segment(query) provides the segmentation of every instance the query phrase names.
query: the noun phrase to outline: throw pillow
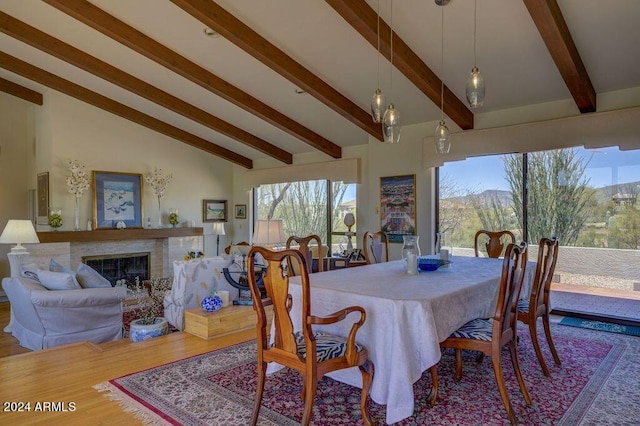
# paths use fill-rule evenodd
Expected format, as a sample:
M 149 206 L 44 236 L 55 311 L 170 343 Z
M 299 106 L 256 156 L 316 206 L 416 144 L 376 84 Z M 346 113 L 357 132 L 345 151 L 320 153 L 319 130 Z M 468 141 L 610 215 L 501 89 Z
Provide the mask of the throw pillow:
M 73 275 L 63 272 L 57 272 L 38 269 L 38 276 L 41 284 L 49 290 L 68 290 L 79 289 L 81 288 L 75 277 Z
M 49 264 L 49 271 L 58 272 L 63 272 L 71 275 L 75 277 L 76 273 L 76 272 L 62 265 L 57 262 L 52 258 L 51 257 Z
M 95 270 L 89 266 L 83 263 L 80 263 L 76 274 L 77 281 L 78 281 L 82 288 L 100 288 L 102 287 L 107 288 L 111 287 L 111 283 L 107 279 L 102 276 Z
M 37 272 L 39 268 L 37 264 L 33 263 L 29 263 L 31 264 L 25 264 L 21 265 L 21 273 L 22 277 L 23 277 L 33 280 L 37 282 L 40 282 Z

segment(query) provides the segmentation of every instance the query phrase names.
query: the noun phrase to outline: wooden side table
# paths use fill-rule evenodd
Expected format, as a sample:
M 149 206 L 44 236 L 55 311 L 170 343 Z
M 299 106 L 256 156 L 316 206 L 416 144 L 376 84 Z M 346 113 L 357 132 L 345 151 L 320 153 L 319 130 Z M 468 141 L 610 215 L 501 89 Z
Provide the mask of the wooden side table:
M 184 331 L 207 340 L 232 333 L 255 328 L 257 321 L 257 316 L 252 306 L 229 305 L 215 312 L 207 312 L 200 308 L 194 308 L 185 310 L 185 327 Z M 273 305 L 264 307 L 268 317 L 269 324 L 271 323 L 273 314 Z

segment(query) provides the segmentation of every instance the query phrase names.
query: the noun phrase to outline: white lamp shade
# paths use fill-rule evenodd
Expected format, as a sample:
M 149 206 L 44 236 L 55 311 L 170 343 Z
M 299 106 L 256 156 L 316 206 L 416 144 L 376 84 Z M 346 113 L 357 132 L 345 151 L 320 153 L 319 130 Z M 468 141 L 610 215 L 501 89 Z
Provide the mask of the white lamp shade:
M 270 245 L 284 242 L 286 239 L 284 233 L 282 220 L 256 220 L 252 241 L 254 245 Z
M 224 224 L 224 222 L 215 222 L 213 225 L 213 235 L 226 235 Z
M 24 243 L 39 243 L 39 239 L 32 223 L 30 220 L 9 220 L 2 233 L 0 236 L 0 244 L 17 244 L 11 251 L 25 251 L 21 244 Z

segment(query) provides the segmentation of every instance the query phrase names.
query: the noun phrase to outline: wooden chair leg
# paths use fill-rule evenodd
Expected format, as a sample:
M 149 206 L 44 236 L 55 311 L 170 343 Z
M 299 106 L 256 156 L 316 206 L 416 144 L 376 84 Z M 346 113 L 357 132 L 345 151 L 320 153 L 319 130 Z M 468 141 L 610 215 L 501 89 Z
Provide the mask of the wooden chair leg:
M 504 405 L 507 412 L 508 417 L 512 425 L 517 425 L 517 419 L 509 399 L 504 381 L 501 365 L 501 355 L 499 350 L 498 353 L 491 354 L 491 358 L 495 377 L 499 392 Z
M 462 375 L 462 350 L 456 348 L 455 351 L 455 368 L 454 379 L 455 381 L 459 381 L 461 379 Z
M 366 406 L 374 373 L 374 367 L 373 363 L 369 359 L 366 363 L 359 367 L 362 375 L 362 382 L 363 384 L 361 392 L 361 401 L 360 405 L 362 416 L 363 423 L 365 426 L 369 426 L 372 424 L 370 418 L 368 414 L 367 406 Z
M 430 371 L 432 380 L 432 387 L 430 397 L 430 405 L 433 406 L 435 405 L 437 399 L 439 387 L 439 383 L 438 379 L 437 368 L 435 364 L 434 366 L 430 367 Z
M 304 380 L 304 389 L 305 395 L 304 410 L 301 424 L 304 426 L 308 426 L 310 423 L 312 415 L 312 410 L 315 397 L 316 390 L 317 384 L 317 379 L 315 373 L 307 373 L 307 374 Z
M 550 328 L 549 319 L 549 315 L 547 314 L 542 317 L 543 319 L 543 324 L 546 338 L 550 349 L 554 359 L 556 365 L 560 366 L 561 362 L 552 339 Z
M 254 402 L 253 415 L 252 413 L 251 425 L 256 426 L 259 415 L 264 388 L 265 383 L 267 363 L 258 363 L 257 370 L 258 378 L 257 383 L 256 394 Z
M 537 318 L 533 318 L 532 319 L 530 315 L 528 322 L 529 329 L 533 346 L 540 365 L 542 369 L 545 376 L 550 377 L 550 373 L 547 367 L 541 352 L 538 339 L 537 332 Z
M 514 369 L 519 386 L 524 398 L 527 405 L 531 405 L 532 402 L 521 373 L 517 351 L 517 347 L 514 341 L 509 344 L 510 354 L 511 352 L 511 358 Z

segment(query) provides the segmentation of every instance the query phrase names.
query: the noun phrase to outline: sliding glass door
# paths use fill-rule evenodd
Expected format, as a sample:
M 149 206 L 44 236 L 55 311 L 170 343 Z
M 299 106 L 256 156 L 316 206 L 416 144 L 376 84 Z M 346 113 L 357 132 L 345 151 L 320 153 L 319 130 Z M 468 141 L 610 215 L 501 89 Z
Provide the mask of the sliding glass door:
M 640 319 L 640 205 L 636 202 L 640 187 L 640 151 L 621 151 L 616 147 L 596 149 L 573 148 L 533 153 L 478 157 L 447 164 L 439 169 L 438 227 L 443 236 L 443 245 L 451 247 L 454 254 L 473 256 L 473 236 L 478 229 L 498 230 L 505 229 L 511 230 L 519 240 L 527 240 L 532 248 L 530 256 L 535 256 L 535 247 L 541 237 L 557 236 L 561 246 L 554 284 L 556 307 L 562 310 L 586 311 L 594 314 Z M 598 300 L 582 296 L 594 294 L 601 296 Z

